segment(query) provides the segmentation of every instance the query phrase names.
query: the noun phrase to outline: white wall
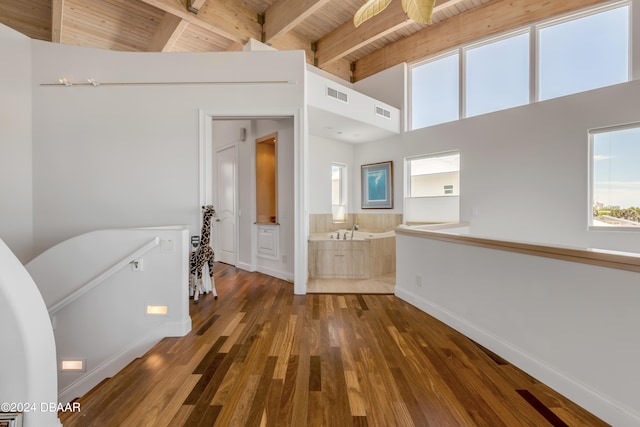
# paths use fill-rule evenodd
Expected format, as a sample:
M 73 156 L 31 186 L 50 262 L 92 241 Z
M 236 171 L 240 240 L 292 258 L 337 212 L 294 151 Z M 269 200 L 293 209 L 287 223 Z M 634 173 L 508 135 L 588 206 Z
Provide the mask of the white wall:
M 409 132 L 399 137 L 355 147 L 355 163 L 359 164 L 390 160 L 394 161 L 395 212 L 402 207 L 403 157 L 453 150 L 461 151 L 460 220 L 471 221 L 473 234 L 509 239 L 632 251 L 637 250 L 640 240 L 640 233 L 600 232 L 587 232 L 587 223 L 589 211 L 588 190 L 588 129 L 640 121 L 640 80 L 617 85 Z
M 304 103 L 304 54 L 298 51 L 278 52 L 180 53 L 171 54 L 114 52 L 33 41 L 33 82 L 34 217 L 35 245 L 38 252 L 67 238 L 90 230 L 171 224 L 188 224 L 192 234 L 199 234 L 199 110 L 219 112 L 233 116 L 254 115 L 256 110 L 273 111 L 300 109 Z M 103 83 L 100 87 L 41 86 L 57 82 L 62 75 L 73 82 L 85 82 L 89 76 Z M 106 83 L 182 82 L 213 82 L 209 84 L 172 84 L 110 85 Z M 255 84 L 258 80 L 280 83 Z
M 24 415 L 24 427 L 52 427 L 61 425 L 55 412 L 43 411 L 41 404 L 57 403 L 56 350 L 52 326 L 43 299 L 34 282 L 20 262 L 1 239 L 0 242 L 0 335 L 3 341 L 2 350 L 0 354 L 0 402 L 36 404 L 35 408 L 30 406 Z
M 353 161 L 354 145 L 321 137 L 310 135 L 309 140 L 309 155 L 311 160 L 309 164 L 310 212 L 312 214 L 332 214 L 331 195 L 332 188 L 331 179 L 331 165 L 335 162 L 347 165 L 347 173 L 348 197 L 347 212 L 352 212 L 354 196 L 352 183 L 359 173 L 359 166 L 356 171 Z
M 31 43 L 29 38 L 5 26 L 0 23 L 0 59 L 4 65 L 0 67 L 0 236 L 23 263 L 27 261 L 34 255 L 33 250 L 32 160 L 31 127 Z
M 405 94 L 407 63 L 401 63 L 373 75 L 357 82 L 353 86 L 355 90 L 371 97 L 379 100 L 401 110 L 405 109 Z
M 615 426 L 640 426 L 640 395 L 636 391 L 640 380 L 640 342 L 636 339 L 640 316 L 637 305 L 640 298 L 639 273 L 454 243 L 401 235 L 397 235 L 397 269 L 396 294 L 463 333 Z M 416 275 L 422 276 L 421 287 L 417 282 Z

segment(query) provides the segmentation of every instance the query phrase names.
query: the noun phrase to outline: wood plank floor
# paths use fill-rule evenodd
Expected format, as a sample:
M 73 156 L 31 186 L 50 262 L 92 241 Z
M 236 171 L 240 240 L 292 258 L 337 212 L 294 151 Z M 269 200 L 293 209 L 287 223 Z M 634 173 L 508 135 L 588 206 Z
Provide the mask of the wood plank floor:
M 103 382 L 80 399 L 81 412 L 61 414 L 64 427 L 87 426 L 386 426 L 605 426 L 603 422 L 505 361 L 436 320 L 392 295 L 317 294 L 295 297 L 292 284 L 258 273 L 250 273 L 220 264 L 215 269 L 219 299 L 215 300 L 209 295 L 202 297 L 200 304 L 191 306 L 193 329 L 187 337 L 165 339 L 114 377 Z

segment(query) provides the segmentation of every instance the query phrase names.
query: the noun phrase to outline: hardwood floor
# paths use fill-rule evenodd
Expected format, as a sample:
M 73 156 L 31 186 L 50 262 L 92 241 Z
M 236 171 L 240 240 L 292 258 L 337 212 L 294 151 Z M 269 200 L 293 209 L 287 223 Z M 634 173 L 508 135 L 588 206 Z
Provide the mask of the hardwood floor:
M 60 415 L 64 426 L 352 426 L 602 426 L 606 424 L 492 353 L 431 317 L 392 295 L 317 294 L 295 297 L 292 284 L 257 273 L 250 273 L 220 264 L 215 269 L 219 297 L 216 301 L 209 295 L 202 297 L 200 304 L 191 306 L 193 329 L 187 337 L 165 339 L 114 377 L 101 383 L 79 400 L 81 412 Z

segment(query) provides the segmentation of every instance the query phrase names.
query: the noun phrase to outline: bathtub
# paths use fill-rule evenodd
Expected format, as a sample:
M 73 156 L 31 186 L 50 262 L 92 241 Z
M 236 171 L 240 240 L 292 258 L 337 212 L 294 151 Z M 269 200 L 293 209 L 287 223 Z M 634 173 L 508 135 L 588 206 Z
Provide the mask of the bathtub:
M 365 279 L 395 272 L 395 234 L 394 230 L 381 233 L 373 233 L 365 231 L 355 231 L 353 235 L 351 230 L 338 230 L 338 232 L 314 233 L 309 236 L 309 279 Z M 343 239 L 346 232 L 347 238 Z

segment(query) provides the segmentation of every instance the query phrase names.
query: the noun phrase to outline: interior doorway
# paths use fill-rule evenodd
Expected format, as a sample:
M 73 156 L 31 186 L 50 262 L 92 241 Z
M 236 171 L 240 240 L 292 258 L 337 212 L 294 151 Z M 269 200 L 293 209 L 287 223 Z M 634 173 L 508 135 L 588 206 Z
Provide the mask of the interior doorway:
M 292 282 L 295 294 L 306 294 L 307 270 L 307 251 L 306 238 L 308 227 L 308 219 L 305 215 L 306 198 L 304 172 L 306 139 L 306 132 L 300 126 L 300 111 L 294 111 L 275 116 L 255 114 L 226 116 L 203 110 L 200 114 L 199 189 L 201 205 L 212 204 L 218 212 L 213 231 L 212 246 L 216 252 L 216 260 L 233 264 L 238 268 L 249 271 L 256 271 Z M 277 256 L 266 256 L 258 251 L 258 228 L 256 214 L 256 137 L 278 132 L 278 142 L 283 148 L 278 156 L 278 183 L 279 187 L 277 229 Z M 235 175 L 234 185 L 223 184 Z M 225 166 L 236 159 L 235 168 Z M 225 209 L 225 203 L 236 210 Z M 235 188 L 231 194 L 227 192 L 230 187 Z M 222 216 L 228 212 L 228 221 Z M 237 147 L 235 155 L 231 146 Z

